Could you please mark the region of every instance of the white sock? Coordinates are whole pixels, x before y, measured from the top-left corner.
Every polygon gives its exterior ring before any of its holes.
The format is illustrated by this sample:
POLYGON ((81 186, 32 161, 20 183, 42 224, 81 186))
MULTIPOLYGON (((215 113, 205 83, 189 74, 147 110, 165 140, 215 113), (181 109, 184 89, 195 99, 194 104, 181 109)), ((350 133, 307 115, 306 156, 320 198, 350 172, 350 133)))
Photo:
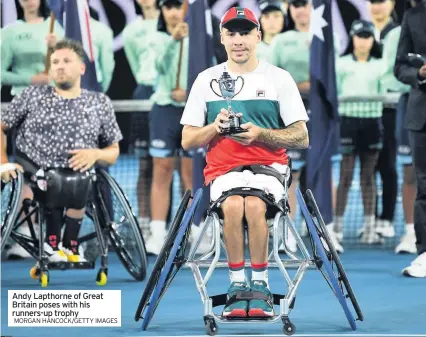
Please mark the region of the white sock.
POLYGON ((246 281, 245 269, 243 268, 239 270, 230 270, 230 279, 231 283, 234 282, 241 282, 245 283, 246 281))
POLYGON ((375 216, 373 215, 365 215, 364 218, 364 226, 366 229, 370 229, 374 228, 375 222, 375 216))
POLYGON ((263 271, 252 271, 252 281, 265 281, 268 287, 269 287, 268 276, 268 271, 267 269, 263 271))
POLYGON ((329 223, 331 224, 327 224, 326 227, 328 232, 334 232, 334 223, 329 223))
POLYGON ((152 233, 156 232, 159 233, 159 232, 162 233, 166 231, 166 221, 156 220, 154 220, 150 222, 150 228, 152 233))
POLYGON ((336 216, 334 220, 334 230, 337 234, 337 232, 342 232, 343 230, 343 217, 341 216, 336 216))

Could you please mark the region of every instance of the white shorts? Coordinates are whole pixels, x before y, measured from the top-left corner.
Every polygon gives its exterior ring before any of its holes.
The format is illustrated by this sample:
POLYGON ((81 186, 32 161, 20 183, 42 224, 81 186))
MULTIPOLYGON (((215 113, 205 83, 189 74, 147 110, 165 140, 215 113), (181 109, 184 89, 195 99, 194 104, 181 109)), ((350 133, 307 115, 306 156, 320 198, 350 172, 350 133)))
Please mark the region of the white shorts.
POLYGON ((242 172, 230 172, 216 178, 211 185, 210 190, 211 201, 216 201, 224 192, 234 188, 249 187, 263 190, 268 193, 272 194, 277 202, 284 197, 284 187, 278 179, 272 176, 263 174, 255 174, 251 171, 245 170, 242 172))

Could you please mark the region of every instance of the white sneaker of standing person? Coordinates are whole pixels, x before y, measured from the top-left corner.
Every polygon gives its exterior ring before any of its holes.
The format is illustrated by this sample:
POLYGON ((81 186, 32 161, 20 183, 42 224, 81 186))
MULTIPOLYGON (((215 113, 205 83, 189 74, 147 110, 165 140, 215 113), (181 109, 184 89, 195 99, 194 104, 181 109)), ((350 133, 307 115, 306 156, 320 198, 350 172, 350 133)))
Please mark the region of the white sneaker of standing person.
MULTIPOLYGON (((210 226, 206 231, 201 239, 201 240, 196 252, 198 254, 204 254, 210 251, 211 246, 213 238, 212 231, 212 226, 210 226)), ((193 244, 194 245, 200 234, 203 229, 204 224, 203 222, 198 226, 192 223, 190 237, 191 249, 193 244)))
MULTIPOLYGON (((326 226, 331 242, 333 245, 335 249, 338 254, 342 254, 344 253, 344 249, 341 243, 339 243, 339 242, 334 231, 334 225, 335 224, 331 223, 326 226)), ((327 249, 327 245, 324 241, 323 243, 326 247, 327 249)))
POLYGON ((167 234, 166 227, 166 222, 164 221, 151 221, 150 226, 151 235, 145 243, 145 246, 147 253, 157 255, 160 253, 165 240, 167 234))
POLYGON ((420 278, 426 278, 426 252, 424 252, 411 262, 410 266, 407 267, 403 269, 402 273, 404 276, 420 278))
MULTIPOLYGON (((22 246, 17 243, 13 241, 13 243, 6 253, 6 258, 12 260, 28 259, 33 257, 22 247, 22 246)), ((17 229, 17 233, 30 237, 31 237, 31 233, 29 228, 27 224, 25 223, 24 223, 17 229)), ((37 239, 38 238, 39 230, 38 224, 34 224, 34 228, 37 239)))
POLYGON ((395 232, 394 227, 391 221, 382 219, 378 219, 376 223, 376 231, 380 236, 388 238, 391 238, 395 236, 395 232))
MULTIPOLYGON (((285 240, 287 248, 289 249, 291 253, 296 253, 298 249, 296 239, 290 229, 288 229, 288 234, 286 239, 285 240)), ((279 247, 279 252, 284 252, 284 245, 282 242, 281 245, 279 247)))

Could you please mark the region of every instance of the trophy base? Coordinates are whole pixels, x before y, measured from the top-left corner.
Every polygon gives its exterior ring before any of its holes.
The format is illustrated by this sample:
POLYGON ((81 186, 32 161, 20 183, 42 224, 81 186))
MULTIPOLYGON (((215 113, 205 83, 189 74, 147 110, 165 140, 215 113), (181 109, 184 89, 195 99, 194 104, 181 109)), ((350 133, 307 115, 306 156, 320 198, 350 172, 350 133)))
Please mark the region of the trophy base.
POLYGON ((244 129, 240 127, 231 127, 233 128, 222 129, 221 134, 222 135, 230 135, 242 133, 249 131, 246 129, 244 129))

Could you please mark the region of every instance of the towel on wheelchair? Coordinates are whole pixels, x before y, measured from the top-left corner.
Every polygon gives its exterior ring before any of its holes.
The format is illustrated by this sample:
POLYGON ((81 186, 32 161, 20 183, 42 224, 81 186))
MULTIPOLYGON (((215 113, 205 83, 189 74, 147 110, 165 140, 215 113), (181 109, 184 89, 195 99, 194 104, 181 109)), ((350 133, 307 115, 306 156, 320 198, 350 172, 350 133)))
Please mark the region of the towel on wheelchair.
POLYGON ((284 196, 286 188, 289 186, 289 182, 291 175, 289 166, 276 163, 271 164, 273 165, 249 165, 236 167, 225 174, 215 179, 211 185, 211 200, 214 201, 218 199, 224 192, 236 188, 248 187, 262 190, 273 196, 276 202, 279 202, 284 196), (284 186, 287 180, 287 187, 284 186))

